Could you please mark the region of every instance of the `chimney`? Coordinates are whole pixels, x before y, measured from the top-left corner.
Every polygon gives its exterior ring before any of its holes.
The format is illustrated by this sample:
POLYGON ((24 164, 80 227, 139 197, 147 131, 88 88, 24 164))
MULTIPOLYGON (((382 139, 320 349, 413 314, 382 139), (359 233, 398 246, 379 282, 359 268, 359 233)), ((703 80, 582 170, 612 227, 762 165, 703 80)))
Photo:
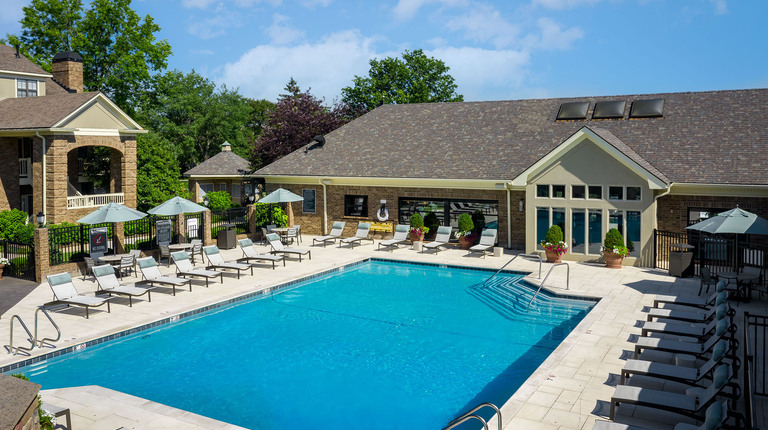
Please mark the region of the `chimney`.
POLYGON ((226 141, 222 144, 222 151, 225 152, 230 152, 231 150, 231 144, 226 141))
POLYGON ((83 59, 77 52, 61 52, 55 55, 52 62, 52 69, 53 79, 67 89, 71 93, 83 93, 83 59))

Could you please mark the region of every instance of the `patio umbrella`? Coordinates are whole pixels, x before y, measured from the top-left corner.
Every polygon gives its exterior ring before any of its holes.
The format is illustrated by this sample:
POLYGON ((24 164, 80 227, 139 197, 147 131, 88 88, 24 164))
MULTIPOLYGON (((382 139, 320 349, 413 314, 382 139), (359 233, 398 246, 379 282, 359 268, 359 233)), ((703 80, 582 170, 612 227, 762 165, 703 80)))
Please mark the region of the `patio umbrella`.
POLYGON ((184 213, 196 213, 205 211, 207 208, 201 205, 197 204, 178 196, 176 196, 147 211, 151 214, 169 216, 178 215, 184 213))
POLYGON ((720 213, 715 216, 688 227, 686 228, 714 234, 749 234, 768 235, 768 220, 737 207, 737 208, 720 213))
POLYGON ((111 223, 131 221, 143 218, 148 215, 146 213, 133 209, 127 207, 121 204, 110 202, 91 213, 77 220, 78 223, 89 224, 111 223))
POLYGON ((291 203, 297 201, 304 201, 303 197, 297 195, 289 191, 282 188, 277 189, 268 195, 258 201, 258 203, 286 203, 288 216, 288 225, 293 227, 293 213, 291 203))

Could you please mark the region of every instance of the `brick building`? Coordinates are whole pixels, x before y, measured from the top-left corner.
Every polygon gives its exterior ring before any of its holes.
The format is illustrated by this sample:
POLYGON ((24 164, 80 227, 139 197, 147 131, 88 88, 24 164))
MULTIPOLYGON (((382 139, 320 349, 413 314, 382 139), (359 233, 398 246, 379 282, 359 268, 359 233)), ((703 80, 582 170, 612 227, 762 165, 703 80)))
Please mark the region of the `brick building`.
POLYGON ((112 201, 136 208, 136 135, 145 131, 101 92, 83 92, 83 77, 82 58, 75 52, 58 53, 53 60, 52 73, 48 73, 9 46, 0 45, 0 156, 5 162, 0 164, 0 210, 19 209, 32 215, 42 212, 49 224, 76 220, 104 204, 112 201), (87 175, 87 160, 95 147, 108 148, 108 160, 104 159, 104 165, 109 167, 108 180, 99 182, 87 175))
POLYGON ((485 102, 384 105, 294 152, 255 172, 256 176, 264 178, 268 192, 280 186, 305 197, 302 210, 296 211, 296 220, 307 233, 323 234, 334 220, 348 220, 346 234, 352 234, 358 221, 376 219, 383 199, 392 221, 405 224, 413 212, 435 212, 443 224, 456 227, 459 214, 482 210, 489 225, 498 227, 500 245, 535 252, 550 225, 560 224, 570 245, 566 260, 596 260, 606 230, 617 227, 634 248, 624 264, 652 265, 654 229, 677 231, 715 213, 738 206, 768 218, 768 89, 745 90, 485 102))
POLYGON ((249 202, 248 197, 254 195, 254 185, 252 181, 251 167, 249 162, 231 151, 231 145, 227 142, 223 142, 221 152, 186 171, 183 175, 189 179, 188 188, 193 197, 193 201, 200 203, 207 192, 224 191, 229 193, 234 203, 243 205, 249 202))

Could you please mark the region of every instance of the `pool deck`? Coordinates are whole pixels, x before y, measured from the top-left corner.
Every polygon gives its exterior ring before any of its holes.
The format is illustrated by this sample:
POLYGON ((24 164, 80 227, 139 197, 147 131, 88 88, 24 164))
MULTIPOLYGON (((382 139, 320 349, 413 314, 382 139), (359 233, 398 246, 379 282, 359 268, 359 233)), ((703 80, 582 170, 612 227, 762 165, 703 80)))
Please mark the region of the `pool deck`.
MULTIPOLYGON (((673 278, 658 270, 630 267, 618 270, 606 268, 598 264, 570 262, 570 287, 566 292, 566 267, 555 267, 544 288, 560 293, 603 298, 567 338, 501 408, 504 429, 591 429, 596 419, 606 419, 609 402, 625 359, 633 349, 630 339, 639 334, 638 321, 644 320, 642 309, 651 304, 655 294, 697 294, 698 278, 673 278)), ((214 282, 207 289, 202 281, 193 281, 193 290, 179 290, 174 298, 169 289, 159 288, 153 291, 151 304, 143 295, 129 308, 127 299, 113 297, 110 314, 105 307, 91 309, 90 319, 86 319, 83 308, 71 308, 50 313, 63 332, 56 348, 67 347, 206 306, 369 257, 499 269, 514 254, 508 251, 503 258, 468 256, 466 251, 447 249, 437 254, 419 253, 403 246, 394 252, 378 251, 376 245, 365 244, 354 248, 311 246, 312 236, 305 235, 302 243, 295 246, 312 249, 312 260, 289 260, 285 266, 254 268, 254 277, 244 273, 238 281, 234 274, 225 275, 224 283, 214 282)), ((87 386, 40 391, 44 401, 71 409, 73 429, 127 428, 137 429, 180 428, 239 428, 221 422, 100 387, 87 386)), ((15 314, 22 317, 32 331, 36 306, 51 300, 52 294, 47 284, 41 284, 0 316, 0 343, 8 345, 10 317, 15 314)), ((538 262, 520 257, 507 268, 532 272, 527 279, 538 285, 538 262)), ((81 293, 95 292, 97 284, 80 276, 73 281, 81 293)), ((641 418, 623 415, 620 421, 671 429, 672 425, 644 422, 641 418)), ((20 354, 13 356, 4 351, 0 356, 0 367, 28 358, 20 354)), ((241 256, 240 249, 222 250, 225 259, 233 260, 241 256)), ((54 329, 43 320, 40 331, 44 336, 55 337, 54 329)), ((17 324, 13 341, 19 345, 26 337, 17 324)), ((32 357, 51 352, 52 348, 35 348, 32 357)), ((161 264, 161 272, 171 274, 174 268, 161 264)), ((552 265, 544 262, 542 269, 543 277, 552 265)), ((135 282, 138 278, 132 276, 124 278, 125 283, 135 282)))

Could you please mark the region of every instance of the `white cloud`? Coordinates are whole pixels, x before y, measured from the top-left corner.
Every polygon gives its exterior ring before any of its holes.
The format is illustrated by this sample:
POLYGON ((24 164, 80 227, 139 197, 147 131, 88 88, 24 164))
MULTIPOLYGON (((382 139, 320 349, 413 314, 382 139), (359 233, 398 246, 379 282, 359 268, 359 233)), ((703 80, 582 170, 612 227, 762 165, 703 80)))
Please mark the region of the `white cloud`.
POLYGON ((271 26, 266 31, 266 32, 273 44, 280 45, 286 45, 300 40, 304 38, 305 34, 304 32, 286 24, 291 21, 289 17, 275 13, 273 16, 273 21, 271 26))
POLYGON ((450 19, 445 24, 448 29, 455 30, 460 30, 464 32, 466 38, 475 41, 485 42, 489 41, 499 48, 512 46, 518 39, 520 32, 520 28, 516 25, 510 23, 495 9, 489 5, 479 5, 471 9, 468 14, 450 19))
MULTIPOLYGON (((261 0, 234 0, 234 3, 230 0, 220 1, 222 0, 182 0, 182 7, 189 8, 206 9, 213 4, 216 4, 219 9, 226 7, 231 7, 231 3, 242 8, 247 8, 263 1, 261 0)), ((282 3, 281 0, 268 0, 265 2, 277 7, 282 3)), ((319 0, 324 1, 326 0, 319 0)))
POLYGON ((710 2, 714 5, 715 9, 715 13, 719 15, 723 15, 728 13, 728 8, 726 0, 710 0, 710 2))
POLYGON ((236 17, 231 14, 226 13, 224 14, 218 14, 200 21, 192 21, 187 27, 187 31, 191 34, 202 39, 210 39, 225 34, 229 28, 231 28, 236 21, 236 17))
POLYGON ((399 0, 397 5, 393 8, 392 12, 396 19, 403 21, 411 20, 417 13, 421 7, 430 4, 437 4, 444 8, 464 5, 468 5, 467 0, 399 0))
POLYGON ((581 6, 590 6, 598 3, 603 0, 533 0, 533 5, 538 5, 548 9, 562 10, 567 9, 573 8, 581 6))
POLYGON ((561 50, 570 49, 573 43, 584 36, 584 32, 579 27, 574 27, 563 30, 560 25, 550 18, 541 18, 536 22, 542 35, 529 38, 530 48, 534 49, 553 50, 561 50))
POLYGON ((324 7, 328 7, 332 2, 332 0, 304 0, 301 2, 304 7, 311 9, 313 9, 319 6, 324 7))
POLYGON ((183 7, 188 8, 192 8, 205 9, 212 4, 216 2, 216 0, 182 0, 183 7))

